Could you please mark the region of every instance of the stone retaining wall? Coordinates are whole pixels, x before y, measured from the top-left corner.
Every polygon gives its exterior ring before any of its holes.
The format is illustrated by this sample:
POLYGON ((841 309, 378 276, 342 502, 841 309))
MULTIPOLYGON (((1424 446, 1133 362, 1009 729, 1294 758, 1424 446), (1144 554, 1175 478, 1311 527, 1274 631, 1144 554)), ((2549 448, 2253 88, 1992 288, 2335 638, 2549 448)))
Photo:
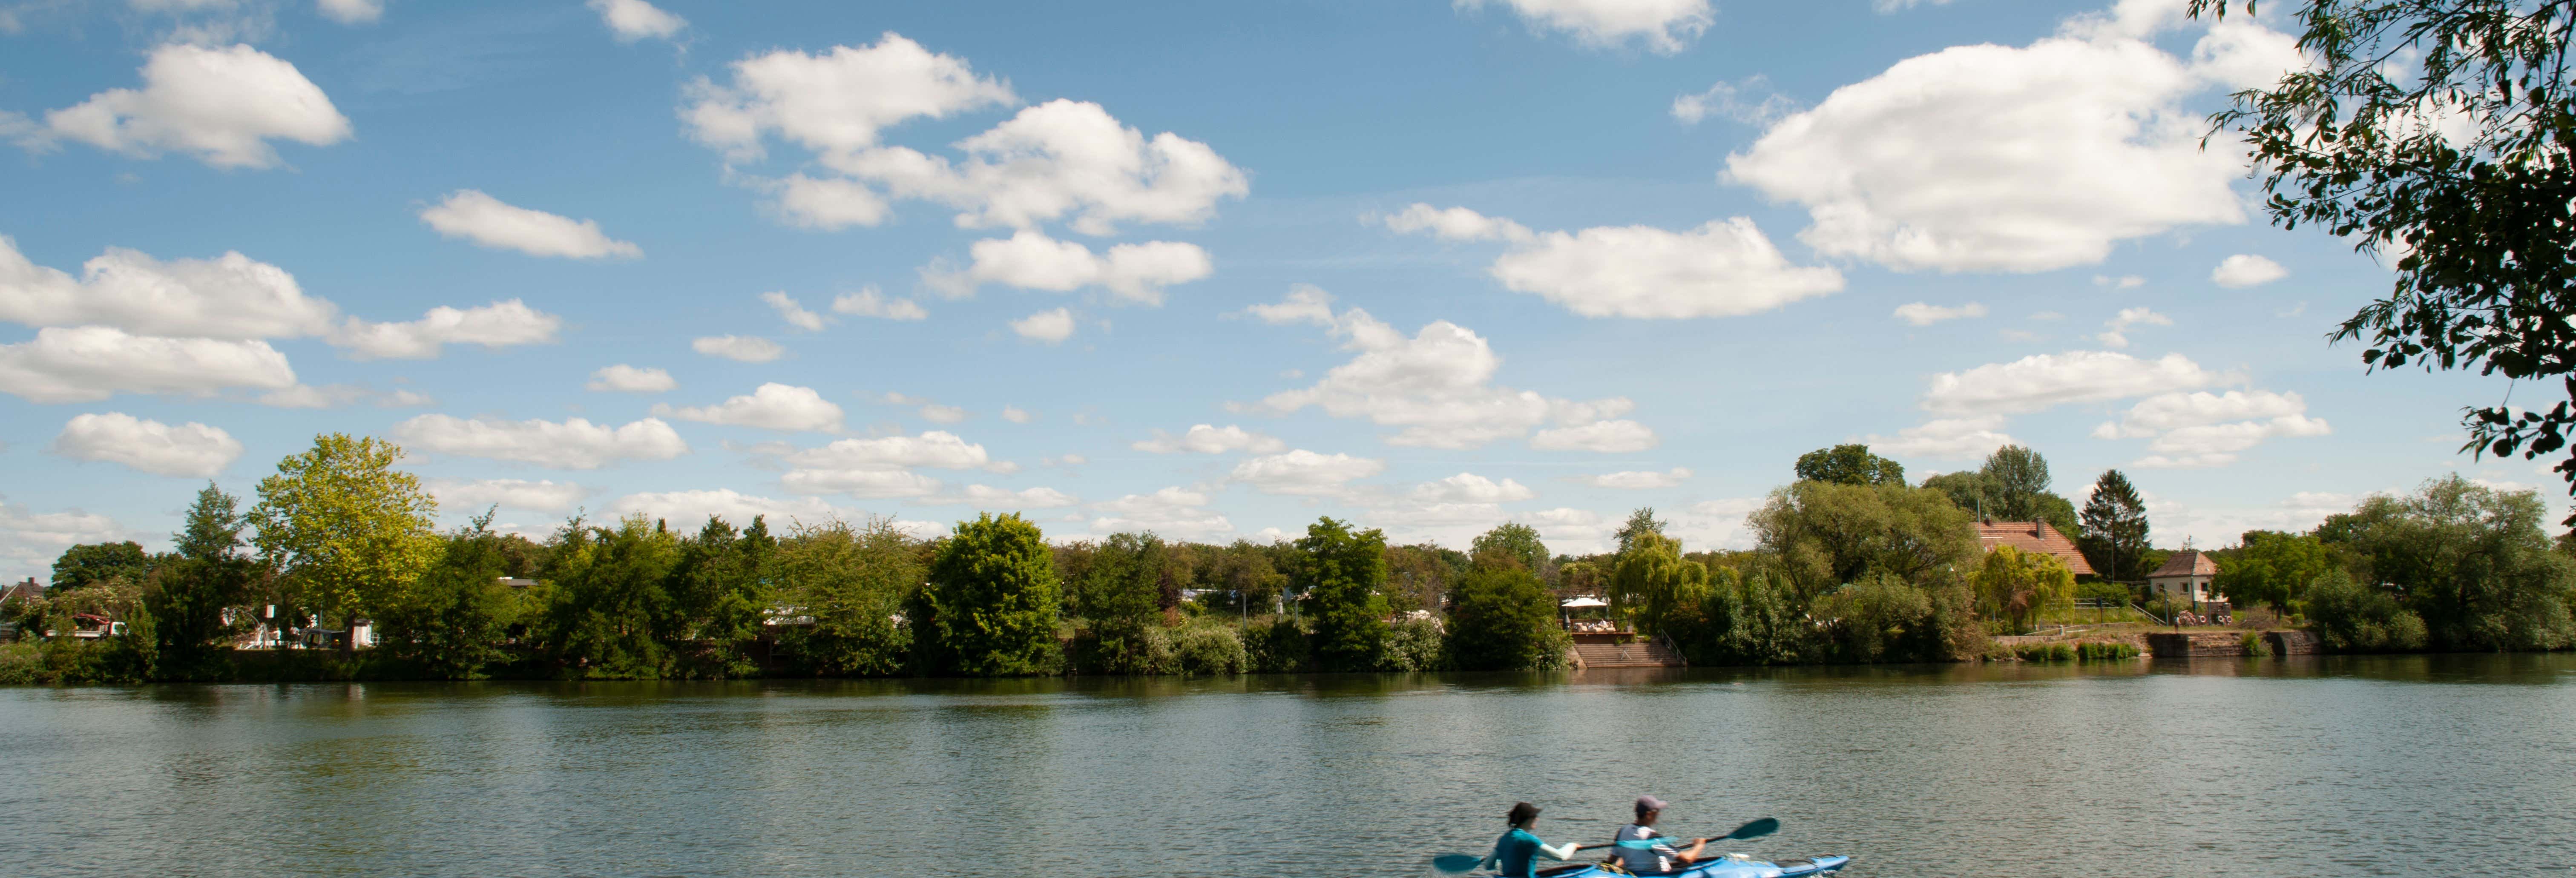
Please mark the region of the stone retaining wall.
POLYGON ((2274 656, 2303 655, 2319 654, 2324 651, 2320 639, 2311 631, 2271 631, 2264 634, 2274 656))
POLYGON ((2153 632, 2145 635, 2148 653, 2155 658, 2211 657, 2241 657, 2246 655, 2242 632, 2226 631, 2222 632, 2153 632))

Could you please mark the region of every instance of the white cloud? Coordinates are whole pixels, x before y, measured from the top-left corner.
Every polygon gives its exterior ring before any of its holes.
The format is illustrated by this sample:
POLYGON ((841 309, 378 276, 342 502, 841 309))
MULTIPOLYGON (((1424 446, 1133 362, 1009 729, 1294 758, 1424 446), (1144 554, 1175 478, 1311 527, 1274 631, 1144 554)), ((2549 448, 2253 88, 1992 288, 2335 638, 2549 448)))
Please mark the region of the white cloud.
POLYGON ((803 308, 798 301, 783 292, 773 291, 761 294, 760 299, 779 314, 781 318, 793 327, 809 331, 820 331, 826 327, 826 318, 815 312, 803 308))
POLYGON ((1656 53, 1669 54, 1679 53, 1714 24, 1714 12, 1708 0, 1452 0, 1460 8, 1479 8, 1490 3, 1506 6, 1534 28, 1565 32, 1582 44, 1595 47, 1616 47, 1634 38, 1656 53))
POLYGON ((120 392, 206 396, 227 388, 279 390, 295 386, 297 380, 285 357, 265 342, 133 335, 110 327, 41 328, 34 339, 16 344, 0 344, 0 390, 37 403, 98 401, 120 392))
POLYGON ((676 382, 666 370, 659 368, 641 368, 623 364, 617 364, 596 370, 585 386, 587 390, 608 392, 658 393, 676 388, 676 382))
POLYGON ((691 102, 680 113, 694 138, 740 162, 762 157, 762 139, 770 132, 822 155, 846 158, 878 144, 881 129, 915 118, 944 118, 955 113, 1018 102, 1006 83, 976 75, 964 59, 932 53, 913 41, 889 32, 875 46, 836 46, 825 55, 779 50, 734 61, 732 83, 722 87, 702 78, 688 89, 691 102))
POLYGON ((599 14, 618 42, 631 43, 646 38, 671 39, 687 26, 686 19, 658 8, 645 0, 588 0, 586 5, 599 14))
POLYGON ((355 25, 375 22, 381 18, 383 11, 383 0, 317 0, 317 10, 324 16, 344 25, 355 25))
POLYGON ((475 189, 453 191, 444 201, 421 210, 420 219, 445 237, 466 239, 484 247, 515 250, 535 256, 592 259, 611 257, 637 258, 643 255, 639 246, 607 237, 594 219, 575 220, 555 214, 510 205, 475 189))
POLYGON ((954 434, 930 430, 917 436, 895 436, 840 440, 821 447, 792 452, 783 458, 791 468, 781 479, 790 491, 815 494, 842 493, 871 498, 931 496, 941 487, 937 480, 909 471, 914 468, 1001 470, 980 444, 969 444, 954 434))
POLYGON ((244 452, 243 445, 224 430, 193 421, 175 426, 114 412, 103 414, 84 414, 73 417, 53 441, 50 452, 75 459, 118 463, 146 473, 207 479, 223 471, 244 452))
POLYGON ((1711 549, 1749 549, 1754 546, 1757 535, 1744 525, 1747 516, 1767 503, 1766 497, 1716 499, 1694 503, 1673 514, 1666 533, 1684 540, 1686 548, 1694 550, 1711 549))
POLYGON ((1893 437, 1870 434, 1863 443, 1881 453, 1899 457, 1917 457, 1950 460, 1979 460, 1999 447, 2020 443, 2002 431, 2006 419, 1998 415, 1935 419, 1918 426, 1905 428, 1893 437))
POLYGON ((1922 407, 1935 412, 1979 415, 2029 412, 2069 403, 2090 402, 2182 390, 2233 382, 2235 376, 2207 371, 2178 352, 2151 361, 2109 351, 2073 351, 2054 355, 2032 355, 2012 362, 1987 364, 1963 371, 1935 374, 1922 400, 1922 407))
POLYGON ((1914 326, 1926 326, 1949 320, 1965 318, 1981 318, 1987 316, 1989 310, 1980 303, 1971 302, 1961 306, 1936 306, 1921 302, 1898 306, 1893 313, 1896 318, 1914 326))
POLYGON ((337 308, 329 301, 305 296, 294 277, 283 269, 229 251, 213 259, 177 259, 164 262, 139 251, 112 247, 83 264, 81 277, 32 263, 7 236, 0 236, 0 319, 32 326, 106 325, 138 334, 230 339, 286 338, 326 333, 336 318, 337 308))
POLYGON ((1234 424, 1221 428, 1208 424, 1195 424, 1178 437, 1157 429, 1153 438, 1132 443, 1131 447, 1137 450, 1160 454, 1192 453, 1211 454, 1245 451, 1257 454, 1276 453, 1286 446, 1274 437, 1248 431, 1234 424))
POLYGON ((1487 217, 1464 208, 1434 209, 1424 203, 1384 220, 1390 229, 1401 232, 1421 231, 1452 240, 1495 238, 1510 242, 1513 248, 1491 264, 1490 273, 1508 289, 1536 294, 1577 313, 1592 317, 1675 318, 1734 316, 1762 312, 1802 299, 1841 290, 1843 277, 1830 267, 1802 267, 1791 264, 1747 217, 1717 220, 1683 233, 1645 226, 1597 227, 1573 232, 1533 233, 1513 221, 1487 217))
POLYGON ((60 554, 73 545, 127 540, 139 537, 109 517, 74 510, 54 513, 31 513, 24 506, 0 503, 0 559, 25 570, 40 573, 47 571, 60 554))
POLYGON ((1336 495, 1344 493, 1348 482, 1377 475, 1385 469, 1383 460, 1356 457, 1341 453, 1327 455, 1297 448, 1286 453, 1248 459, 1233 468, 1230 477, 1233 481, 1245 483, 1264 493, 1298 495, 1336 495))
POLYGON ((590 489, 574 483, 560 483, 549 480, 500 479, 460 480, 432 480, 425 486, 443 509, 475 514, 494 506, 538 512, 559 513, 570 511, 591 493, 590 489))
POLYGON ((1502 362, 1482 336, 1448 321, 1434 321, 1409 338, 1356 307, 1335 315, 1330 308, 1331 296, 1320 289, 1299 285, 1282 304, 1253 306, 1250 311, 1269 323, 1315 323, 1326 327, 1356 354, 1311 387, 1274 393, 1258 404, 1261 409, 1283 415, 1313 405, 1336 417, 1363 417, 1382 425, 1402 428, 1386 440, 1392 445, 1467 449, 1527 433, 1542 424, 1581 425, 1616 417, 1634 408, 1624 396, 1581 402, 1496 386, 1491 383, 1502 362))
POLYGON ((415 451, 528 463, 559 469, 593 470, 623 460, 669 460, 687 453, 690 448, 666 422, 652 417, 615 427, 574 418, 559 423, 536 419, 522 421, 463 419, 443 414, 424 414, 396 424, 392 431, 397 440, 415 451))
POLYGON ((1639 490, 1662 489, 1676 487, 1693 474, 1691 470, 1678 467, 1665 472, 1645 471, 1625 471, 1602 474, 1568 477, 1568 481, 1599 488, 1627 490, 1639 490))
POLYGON ((1205 144, 1164 132, 1148 140, 1138 129, 1126 127, 1097 104, 1059 99, 1026 108, 992 129, 958 143, 966 158, 956 163, 903 147, 880 147, 846 155, 823 154, 820 160, 849 176, 874 183, 893 197, 931 200, 959 208, 958 227, 1032 229, 1043 223, 1063 221, 1081 235, 1111 235, 1121 223, 1197 224, 1213 216, 1216 202, 1248 194, 1248 177, 1205 144))
POLYGON ((752 427, 780 431, 804 431, 837 432, 842 424, 843 410, 810 388, 772 382, 760 385, 752 394, 735 396, 718 405, 702 407, 677 407, 658 403, 651 411, 656 416, 705 423, 752 427))
POLYGON ((1174 539, 1213 540, 1233 532, 1234 527, 1224 516, 1206 509, 1209 499, 1205 494, 1176 487, 1166 487, 1149 494, 1128 494, 1116 500, 1092 504, 1091 509, 1100 514, 1091 521, 1090 529, 1095 534, 1151 532, 1174 539))
POLYGON ((1425 505, 1450 504, 1491 504, 1533 499, 1537 495, 1531 489, 1509 478, 1497 482, 1486 477, 1462 472, 1443 479, 1418 484, 1409 493, 1410 499, 1425 505))
POLYGON ((468 309, 438 306, 414 321, 377 323, 351 318, 331 335, 329 343, 347 349, 352 357, 363 359, 422 359, 438 357, 444 344, 474 344, 490 349, 510 346, 553 343, 562 322, 560 317, 535 310, 516 298, 468 309))
POLYGON ((2181 428, 2241 420, 2263 420, 2304 414, 2304 401, 2299 394, 2251 391, 2168 393, 2141 400, 2117 423, 2106 422, 2096 427, 2092 434, 2098 438, 2133 438, 2181 428))
POLYGON ((2246 172, 2241 151, 2222 141, 2200 148, 2207 122, 2183 100, 2230 81, 2249 63, 2277 63, 2266 39, 2235 39, 2269 31, 2236 18, 2189 64, 2141 39, 2164 20, 2163 3, 2153 13, 2131 10, 2114 22, 2079 17, 2061 34, 2021 47, 1967 44, 1900 61, 1875 77, 1838 89, 1816 107, 1781 119, 1747 150, 1728 155, 1727 179, 1808 208, 1812 222, 1799 238, 1828 256, 1864 258, 1900 270, 2035 272, 2100 262, 2115 243, 2194 224, 2241 224, 2245 213, 2230 184, 2246 172))
POLYGON ((2125 334, 2130 327, 2141 325, 2172 326, 2173 322, 2170 318, 2144 307, 2122 309, 2112 320, 2106 322, 2106 331, 2097 335, 2096 339, 2107 347, 2124 348, 2130 344, 2125 334))
POLYGON ((962 422, 970 417, 970 413, 961 407, 940 404, 930 399, 909 396, 900 393, 888 392, 882 398, 887 404, 917 407, 918 414, 925 419, 937 424, 953 424, 962 422))
POLYGON ((319 386, 298 384, 294 386, 261 394, 253 400, 260 405, 283 408, 328 409, 363 403, 371 403, 380 408, 420 407, 434 404, 435 400, 425 394, 406 389, 379 391, 361 384, 331 384, 319 386))
POLYGON ((2211 280, 2221 286, 2233 289, 2249 288, 2281 279, 2287 276, 2288 270, 2264 256, 2248 254, 2236 254, 2226 258, 2212 271, 2211 280))
POLYGON ((2115 276, 2103 275, 2096 275, 2093 279, 2094 285, 2117 289, 2130 289, 2142 286, 2146 283, 2146 279, 2136 275, 2115 276))
POLYGON ((1579 554, 1606 551, 1617 526, 1596 513, 1574 507, 1512 513, 1511 519, 1531 526, 1539 531, 1543 539, 1553 551, 1566 554, 1579 554))
POLYGON ((1702 93, 1678 95, 1671 104, 1670 114, 1685 125, 1693 125, 1713 115, 1748 125, 1768 126, 1798 109, 1795 102, 1773 90, 1764 76, 1754 75, 1736 83, 1718 82, 1702 93))
POLYGON ((999 512, 1073 507, 1079 504, 1079 498, 1052 488, 1038 487, 1016 491, 979 484, 966 486, 959 495, 929 498, 920 502, 924 505, 970 505, 982 510, 999 512))
POLYGON ((691 348, 698 353, 749 363, 764 363, 776 360, 785 353, 783 347, 769 339, 753 336, 724 335, 698 338, 692 341, 691 348))
POLYGON ((1095 285, 1109 291, 1115 299, 1149 305, 1162 305, 1165 287, 1202 279, 1212 274, 1212 261, 1204 250, 1193 244, 1165 241, 1115 245, 1099 256, 1081 243, 1057 240, 1025 228, 1006 239, 987 239, 971 244, 972 266, 958 272, 933 267, 922 270, 925 284, 952 297, 967 297, 982 283, 999 283, 1019 288, 1065 292, 1095 285))
POLYGON ((223 48, 172 42, 155 49, 141 71, 144 88, 105 90, 74 106, 47 112, 44 129, 27 133, 20 140, 40 147, 59 137, 139 157, 156 157, 166 152, 190 153, 208 165, 225 168, 267 168, 279 160, 268 140, 280 138, 322 147, 350 138, 353 129, 324 93, 290 63, 242 44, 223 48))
POLYGON ((2268 420, 2204 425, 2179 428, 2160 435, 2148 445, 2149 455, 2132 463, 2139 468, 2190 468, 2219 466, 2234 462, 2240 453, 2270 438, 2323 436, 2331 433, 2331 428, 2325 421, 2300 415, 2287 415, 2268 420))
POLYGON ((1031 422, 1036 418, 1033 414, 1017 407, 1006 405, 1003 409, 1001 415, 1006 421, 1016 424, 1026 424, 1031 422))
POLYGON ((1011 329, 1021 337, 1050 344, 1058 343, 1073 335, 1076 327, 1068 308, 1060 307, 1034 314, 1026 318, 1009 322, 1011 329))
POLYGON ((665 521, 672 527, 691 532, 710 518, 720 517, 736 527, 748 526, 755 518, 763 518, 773 534, 782 533, 799 524, 814 524, 856 518, 852 511, 815 498, 781 500, 743 494, 732 489, 633 493, 610 503, 610 514, 619 517, 633 515, 665 521))
POLYGON ((843 294, 836 297, 831 307, 835 313, 900 321, 917 321, 927 318, 927 311, 909 298, 893 298, 885 296, 875 286, 869 286, 854 294, 843 294))
POLYGON ((1537 450, 1588 451, 1603 453, 1630 453, 1655 448, 1661 441, 1651 429, 1633 420, 1620 419, 1600 421, 1540 431, 1532 437, 1530 445, 1537 450))

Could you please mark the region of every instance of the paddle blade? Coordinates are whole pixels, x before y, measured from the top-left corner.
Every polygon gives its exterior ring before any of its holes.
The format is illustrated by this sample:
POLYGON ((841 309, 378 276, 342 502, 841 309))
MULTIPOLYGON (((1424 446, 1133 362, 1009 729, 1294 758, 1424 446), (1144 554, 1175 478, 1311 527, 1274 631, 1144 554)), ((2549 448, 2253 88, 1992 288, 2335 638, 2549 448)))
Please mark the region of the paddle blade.
POLYGON ((1461 874, 1475 870, 1482 864, 1484 858, 1465 854, 1445 854, 1434 857, 1432 862, 1435 869, 1445 873, 1461 874))
POLYGON ((1779 828, 1780 824, 1778 820, 1773 818, 1762 818, 1745 824, 1725 836, 1726 839, 1751 839, 1775 833, 1779 828))

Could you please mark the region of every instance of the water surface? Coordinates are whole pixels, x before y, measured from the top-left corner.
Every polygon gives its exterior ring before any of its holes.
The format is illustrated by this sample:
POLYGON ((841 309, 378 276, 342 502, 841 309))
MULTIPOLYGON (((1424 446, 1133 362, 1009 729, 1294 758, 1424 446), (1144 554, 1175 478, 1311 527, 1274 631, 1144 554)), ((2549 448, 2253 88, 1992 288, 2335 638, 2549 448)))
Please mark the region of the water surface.
POLYGON ((1433 852, 1481 850, 1514 800, 1540 803, 1547 840, 1605 841, 1639 792, 1671 800, 1665 828, 1679 834, 1718 832, 1760 815, 1783 820, 1779 836, 1729 847, 1765 856, 1857 855, 1852 875, 2568 875, 2576 872, 2576 655, 2231 660, 2073 667, 1976 666, 1140 680, 232 685, 0 692, 0 871, 33 874, 1414 875, 1433 852))

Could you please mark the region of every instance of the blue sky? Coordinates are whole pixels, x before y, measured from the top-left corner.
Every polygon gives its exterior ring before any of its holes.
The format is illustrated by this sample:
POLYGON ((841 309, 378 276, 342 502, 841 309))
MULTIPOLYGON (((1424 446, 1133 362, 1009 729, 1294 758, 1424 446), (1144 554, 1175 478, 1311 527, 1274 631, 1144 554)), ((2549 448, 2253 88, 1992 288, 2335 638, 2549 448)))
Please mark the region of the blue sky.
POLYGON ((2325 344, 2335 322, 2388 287, 2390 273, 2340 240, 2268 227, 2239 153, 2196 147, 2206 112, 2298 61, 2280 21, 2186 22, 2178 0, 2129 0, 2105 7, 1997 0, 1764 4, 1710 0, 1503 0, 1403 3, 926 4, 355 0, 0 2, 0 505, 0 575, 34 574, 70 541, 162 540, 205 479, 242 494, 319 431, 398 439, 452 523, 497 502, 500 521, 539 534, 573 513, 798 520, 888 515, 929 533, 978 509, 1026 511, 1059 539, 1141 528, 1190 539, 1267 538, 1328 514, 1451 545, 1506 519, 1535 523, 1559 551, 1596 550, 1627 508, 1656 506, 1692 546, 1746 546, 1740 519, 1810 448, 1864 440, 1920 475, 1968 467, 2007 439, 2041 449, 2069 497, 2117 466, 2148 492, 2159 544, 2224 545, 2246 527, 2304 527, 2359 498, 2457 469, 2501 486, 2547 485, 2538 464, 2456 456, 2458 407, 2504 395, 2503 382, 2455 374, 2363 374, 2356 347, 2325 344))

